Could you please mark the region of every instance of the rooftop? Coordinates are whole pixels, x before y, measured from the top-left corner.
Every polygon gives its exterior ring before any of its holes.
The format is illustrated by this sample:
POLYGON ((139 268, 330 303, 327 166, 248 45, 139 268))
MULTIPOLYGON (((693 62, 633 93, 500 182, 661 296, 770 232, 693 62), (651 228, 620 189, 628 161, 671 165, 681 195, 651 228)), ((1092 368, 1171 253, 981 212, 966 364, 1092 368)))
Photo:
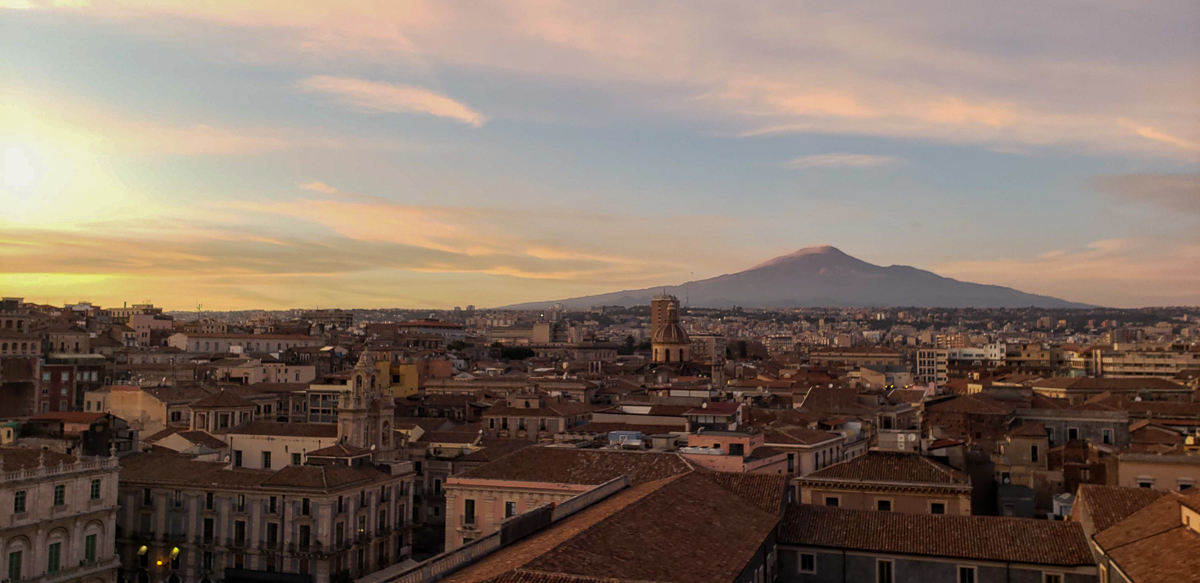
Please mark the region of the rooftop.
POLYGON ((805 504, 792 504, 787 507, 780 527, 779 544, 834 548, 858 551, 1057 566, 1063 567, 1093 565, 1093 558, 1080 523, 1002 517, 917 514, 854 510, 805 504))
POLYGON ((800 478, 801 481, 814 480, 823 480, 881 483, 908 483, 935 484, 951 486, 970 486, 969 477, 963 472, 919 455, 904 453, 876 451, 870 451, 863 455, 825 467, 800 478))
POLYGON ((481 479, 587 485, 599 485, 623 475, 629 475, 634 485, 684 473, 691 470, 691 466, 677 454, 599 450, 588 450, 540 447, 535 446, 521 449, 454 477, 462 479, 481 479))

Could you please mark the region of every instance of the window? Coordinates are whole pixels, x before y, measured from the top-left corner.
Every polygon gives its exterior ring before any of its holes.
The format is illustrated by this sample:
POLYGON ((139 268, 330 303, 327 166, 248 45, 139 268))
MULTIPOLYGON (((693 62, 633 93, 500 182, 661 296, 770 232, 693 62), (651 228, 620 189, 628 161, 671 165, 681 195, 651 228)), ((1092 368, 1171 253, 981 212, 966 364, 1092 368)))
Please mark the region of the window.
POLYGON ((226 413, 222 413, 218 415, 218 428, 228 428, 230 423, 230 415, 226 413))
POLYGON ((1113 442, 1113 431, 1110 429, 1102 429, 1102 438, 1103 444, 1111 445, 1113 442))
POLYGON ((960 566, 958 569, 958 583, 976 583, 976 567, 960 566))
POLYGON ((96 545, 97 535, 95 534, 86 535, 84 549, 85 560, 89 563, 94 563, 96 560, 96 545))
POLYGON ((944 502, 932 502, 930 505, 930 514, 942 515, 946 513, 946 506, 944 502))
POLYGON ((511 501, 507 501, 505 504, 505 518, 511 517, 516 515, 516 502, 511 501))
POLYGON ((214 535, 214 518, 205 518, 203 526, 203 537, 206 542, 212 542, 214 535))
POLYGON ((464 502, 464 515, 463 519, 465 524, 475 524, 475 500, 471 499, 466 499, 464 502))
POLYGON ((310 498, 303 498, 301 506, 301 515, 308 516, 310 513, 310 498))
POLYGON ((213 567, 213 552, 204 552, 203 556, 202 565, 205 570, 211 570, 213 567))
POLYGON ((1064 583, 1064 578, 1063 574, 1057 573, 1043 573, 1043 583, 1064 583))
POLYGON ((182 491, 176 490, 173 495, 173 503, 174 507, 178 508, 182 507, 183 498, 182 497, 182 491))
POLYGON ((799 560, 799 570, 801 573, 816 574, 816 556, 812 553, 800 553, 799 560))
POLYGON ((234 450, 234 467, 242 467, 242 451, 238 450, 234 450))
POLYGON ((8 558, 8 579, 11 581, 17 581, 21 579, 22 571, 22 551, 14 551, 9 553, 8 558))
POLYGON ((245 512, 245 496, 239 494, 236 499, 236 505, 235 510, 239 512, 245 512))
POLYGON ((47 572, 52 573, 56 573, 60 570, 61 554, 61 542, 56 542, 49 545, 47 556, 47 572))
POLYGON ((101 490, 101 479, 92 479, 90 487, 90 500, 96 500, 100 498, 101 490))
POLYGON ((292 453, 292 465, 302 465, 302 457, 300 453, 292 453))
POLYGON ((1178 486, 1178 491, 1183 492, 1191 490, 1194 486, 1194 481, 1188 478, 1180 478, 1177 480, 1178 486))
POLYGON ((278 543, 278 531, 279 525, 276 523, 267 523, 266 538, 266 543, 269 548, 275 548, 278 543))
POLYGON ((271 451, 262 451, 262 465, 263 469, 271 469, 271 451))
POLYGON ((269 498, 268 511, 270 513, 277 513, 277 497, 271 496, 269 498))
POLYGON ((894 563, 889 560, 877 560, 876 579, 877 583, 894 583, 894 563))
POLYGON ((1002 516, 1006 516, 1010 517, 1015 516, 1015 505, 1010 503, 1003 504, 1002 512, 1002 516))
POLYGON ((311 526, 306 524, 299 525, 299 545, 301 550, 308 550, 311 540, 311 526))
POLYGON ((234 525, 234 541, 236 545, 243 546, 245 543, 246 521, 236 521, 234 525))
POLYGON ((53 501, 53 505, 56 507, 65 505, 65 485, 60 484, 54 486, 53 501))
POLYGON ((1137 478, 1137 484, 1139 488, 1144 488, 1149 489, 1154 487, 1155 482, 1154 478, 1142 477, 1137 478))
POLYGON ((1067 429, 1067 437, 1068 441, 1073 441, 1079 439, 1079 432, 1077 428, 1071 427, 1067 429))
POLYGON ((876 510, 881 511, 892 511, 892 502, 893 501, 889 500, 880 499, 876 501, 876 510))
POLYGON ((14 506, 13 510, 14 514, 24 513, 26 510, 26 491, 22 490, 14 493, 14 506))
POLYGON ((1030 454, 1031 462, 1035 463, 1039 463, 1039 447, 1036 445, 1031 445, 1030 454))
POLYGON ((345 539, 345 525, 341 522, 337 522, 335 529, 335 544, 340 547, 345 539))
POLYGON ((838 507, 840 505, 840 501, 838 497, 834 496, 826 496, 824 502, 826 506, 834 507, 838 507))
POLYGON ((214 504, 214 494, 211 492, 207 492, 205 496, 205 510, 213 510, 214 504))

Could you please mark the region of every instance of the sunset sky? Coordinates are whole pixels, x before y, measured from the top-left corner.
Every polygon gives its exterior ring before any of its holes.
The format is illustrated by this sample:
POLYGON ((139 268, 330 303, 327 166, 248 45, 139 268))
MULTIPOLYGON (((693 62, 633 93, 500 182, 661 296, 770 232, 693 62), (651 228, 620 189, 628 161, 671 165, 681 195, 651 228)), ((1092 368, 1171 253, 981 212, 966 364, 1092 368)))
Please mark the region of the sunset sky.
POLYGON ((207 308, 491 306, 682 282, 737 271, 801 247, 826 243, 873 264, 909 264, 951 277, 1112 307, 1200 303, 1200 1, 975 2, 401 2, 0 0, 0 293, 42 303, 151 301, 170 309, 207 308))

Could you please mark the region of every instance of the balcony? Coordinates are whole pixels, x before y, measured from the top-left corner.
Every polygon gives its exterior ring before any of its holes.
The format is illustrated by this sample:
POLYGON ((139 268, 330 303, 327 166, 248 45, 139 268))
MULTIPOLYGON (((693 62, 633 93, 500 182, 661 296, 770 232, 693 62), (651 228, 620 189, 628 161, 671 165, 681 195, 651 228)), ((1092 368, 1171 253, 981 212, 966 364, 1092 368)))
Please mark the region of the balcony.
POLYGON ((81 580, 93 574, 120 567, 119 557, 115 555, 107 559, 90 563, 82 562, 79 566, 67 568, 60 568, 57 572, 43 574, 25 579, 21 579, 21 583, 52 583, 62 581, 68 581, 81 580))
POLYGON ((194 544, 199 545, 207 545, 211 546, 217 544, 215 536, 211 535, 198 535, 194 537, 194 544))
POLYGON ((465 530, 479 530, 479 526, 477 521, 477 517, 474 516, 460 515, 460 529, 465 530))

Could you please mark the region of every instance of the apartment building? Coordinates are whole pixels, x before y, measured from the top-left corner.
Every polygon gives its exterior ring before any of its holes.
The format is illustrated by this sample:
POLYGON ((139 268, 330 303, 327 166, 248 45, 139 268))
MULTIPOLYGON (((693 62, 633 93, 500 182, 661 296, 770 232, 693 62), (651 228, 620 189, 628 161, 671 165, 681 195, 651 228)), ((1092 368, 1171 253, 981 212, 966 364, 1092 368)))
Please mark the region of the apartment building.
POLYGON ((412 465, 407 462, 369 464, 370 454, 360 449, 343 453, 329 452, 322 465, 289 465, 277 470, 238 468, 224 461, 200 461, 174 453, 141 453, 122 459, 118 549, 123 561, 122 577, 137 582, 263 581, 268 580, 325 583, 343 570, 356 579, 408 558, 410 550, 412 465))
POLYGON ((566 449, 534 446, 521 449, 491 462, 449 478, 444 485, 446 522, 445 549, 449 551, 497 532, 502 521, 543 505, 562 503, 593 488, 623 476, 628 476, 634 486, 688 472, 693 469, 682 457, 674 453, 633 452, 625 451, 566 449))
POLYGON ((248 352, 279 352, 296 347, 314 347, 322 345, 321 339, 312 336, 296 334, 253 334, 231 333, 201 333, 181 332, 168 336, 167 345, 187 352, 227 353, 236 348, 248 352))
POLYGON ((949 582, 960 583, 1097 583, 1108 580, 1101 578, 1083 529, 1078 523, 981 516, 947 516, 863 511, 804 504, 790 504, 780 522, 778 539, 779 583, 845 583, 858 582, 903 583, 949 582))
POLYGON ((115 541, 119 467, 115 458, 84 458, 34 448, 0 447, 0 522, 0 559, 3 563, 5 579, 13 582, 22 580, 40 583, 60 583, 81 581, 101 583, 116 583, 119 558, 113 551, 115 541))
POLYGON ((944 387, 948 379, 948 349, 942 348, 926 348, 917 351, 915 381, 919 384, 927 384, 932 383, 939 388, 944 387))
POLYGON ((969 515, 971 511, 971 481, 964 472, 916 454, 870 451, 865 455, 829 466, 796 479, 800 501, 804 503, 860 510, 911 513, 969 515))

